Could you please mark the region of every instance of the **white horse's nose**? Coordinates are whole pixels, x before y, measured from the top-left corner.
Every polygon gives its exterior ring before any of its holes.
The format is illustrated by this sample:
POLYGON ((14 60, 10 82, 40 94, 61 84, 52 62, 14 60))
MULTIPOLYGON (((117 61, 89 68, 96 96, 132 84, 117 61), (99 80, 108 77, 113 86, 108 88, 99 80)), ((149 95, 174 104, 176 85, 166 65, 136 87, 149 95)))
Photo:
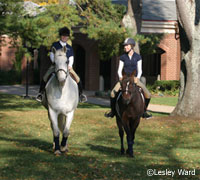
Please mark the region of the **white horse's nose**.
POLYGON ((59 82, 61 83, 65 81, 66 77, 66 73, 63 71, 61 70, 57 72, 57 77, 59 82))

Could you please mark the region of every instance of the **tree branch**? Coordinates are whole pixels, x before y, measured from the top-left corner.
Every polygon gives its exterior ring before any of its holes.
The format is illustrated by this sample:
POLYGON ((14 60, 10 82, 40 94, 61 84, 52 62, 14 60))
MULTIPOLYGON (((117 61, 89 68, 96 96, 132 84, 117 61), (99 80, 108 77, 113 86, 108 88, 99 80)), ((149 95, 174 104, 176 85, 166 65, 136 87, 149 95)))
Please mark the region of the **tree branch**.
MULTIPOLYGON (((77 6, 80 11, 80 12, 84 12, 84 11, 81 6, 78 2, 75 2, 77 6)), ((89 22, 89 17, 87 16, 85 16, 88 22, 89 22)))

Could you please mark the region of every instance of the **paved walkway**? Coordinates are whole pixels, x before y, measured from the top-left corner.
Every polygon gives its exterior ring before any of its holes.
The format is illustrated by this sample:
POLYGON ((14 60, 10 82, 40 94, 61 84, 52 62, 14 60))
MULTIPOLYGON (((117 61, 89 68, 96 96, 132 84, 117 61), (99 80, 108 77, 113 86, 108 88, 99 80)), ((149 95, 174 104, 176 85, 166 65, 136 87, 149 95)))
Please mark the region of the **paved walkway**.
MULTIPOLYGON (((0 93, 12 94, 17 95, 24 96, 29 95, 27 96, 35 97, 38 92, 39 86, 35 85, 30 85, 28 88, 28 94, 26 94, 26 86, 22 85, 11 85, 13 86, 7 85, 1 85, 0 88, 0 93)), ((108 99, 98 98, 100 97, 95 97, 95 92, 93 91, 84 91, 84 94, 86 94, 88 98, 88 102, 94 104, 102 105, 105 106, 109 106, 109 104, 110 104, 108 99)), ((149 104, 148 110, 153 112, 166 113, 170 113, 172 112, 174 108, 173 106, 157 105, 153 104, 149 104)))

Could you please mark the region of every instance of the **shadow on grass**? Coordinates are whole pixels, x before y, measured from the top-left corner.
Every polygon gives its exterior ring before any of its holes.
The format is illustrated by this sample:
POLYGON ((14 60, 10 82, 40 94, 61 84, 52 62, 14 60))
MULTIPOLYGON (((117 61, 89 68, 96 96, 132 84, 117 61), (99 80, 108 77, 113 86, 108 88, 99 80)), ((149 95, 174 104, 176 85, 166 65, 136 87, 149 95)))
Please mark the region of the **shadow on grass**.
MULTIPOLYGON (((24 97, 16 95, 0 94, 0 98, 1 102, 0 106, 0 110, 13 111, 20 111, 36 109, 46 109, 41 105, 42 104, 38 102, 33 98, 25 99, 24 97)), ((98 105, 87 103, 79 103, 78 106, 78 108, 94 109, 99 108, 107 108, 106 106, 98 105)))
POLYGON ((170 114, 171 113, 161 112, 148 110, 148 112, 155 114, 153 115, 164 116, 169 116, 170 114))
MULTIPOLYGON (((1 172, 0 179, 11 180, 15 179, 28 180, 73 180, 71 179, 82 180, 106 179, 113 180, 131 180, 158 179, 199 179, 199 176, 178 176, 177 169, 183 168, 184 169, 188 168, 190 164, 198 158, 197 152, 200 147, 199 143, 193 144, 196 139, 191 138, 196 131, 200 129, 197 128, 198 122, 177 120, 169 120, 165 117, 153 118, 146 121, 142 121, 136 133, 135 146, 134 144, 135 158, 130 158, 120 155, 120 139, 118 135, 118 130, 113 127, 114 122, 105 120, 105 119, 90 120, 89 112, 84 120, 78 121, 74 124, 76 135, 80 133, 77 137, 73 136, 73 143, 70 143, 70 152, 66 155, 62 155, 58 157, 54 156, 51 150, 52 146, 51 140, 44 140, 47 132, 46 128, 41 128, 39 121, 30 122, 24 127, 19 123, 19 119, 14 120, 7 118, 0 114, 1 119, 5 119, 1 126, 1 136, 0 140, 1 144, 0 151, 1 155, 0 164, 0 168, 1 172), (169 170, 176 171, 176 176, 172 178, 171 175, 147 177, 147 169, 154 169, 157 173, 160 169, 162 171, 169 170), (29 134, 23 134, 23 128, 27 128, 31 126, 32 131, 41 132, 41 136, 39 137, 29 134), (87 130, 85 134, 78 129, 87 130), (185 150, 187 155, 182 156, 185 150), (189 127, 192 122, 194 127, 189 127), (177 151, 181 156, 176 156, 177 151), (176 150, 183 149, 183 152, 176 150), (102 122, 97 124, 97 120, 102 122), (39 128, 33 128, 34 125, 39 128)), ((126 144, 126 139, 124 136, 124 144, 126 144)))
POLYGON ((83 108, 84 109, 85 108, 90 109, 103 108, 108 108, 108 107, 100 105, 93 104, 89 103, 79 103, 78 106, 78 108, 83 108))
POLYGON ((31 99, 25 99, 24 97, 15 95, 1 94, 0 93, 0 98, 1 102, 0 106, 0 110, 12 111, 16 110, 14 111, 21 111, 35 109, 41 109, 43 108, 40 103, 39 104, 36 100, 29 98, 31 99))
MULTIPOLYGON (((153 143, 153 139, 150 138, 145 141, 136 144, 136 158, 130 158, 119 154, 119 150, 108 144, 104 146, 105 145, 85 144, 94 152, 98 152, 98 155, 93 155, 93 153, 84 155, 79 150, 69 149, 76 152, 70 152, 66 155, 62 155, 58 157, 54 156, 51 150, 51 143, 38 139, 31 139, 31 136, 27 139, 9 138, 1 137, 0 141, 9 142, 16 145, 12 147, 7 147, 5 146, 1 147, 1 156, 3 157, 1 161, 7 161, 1 168, 1 175, 2 179, 7 179, 11 180, 16 179, 51 180, 56 180, 85 179, 89 180, 100 179, 123 180, 134 179, 138 180, 149 179, 171 179, 198 179, 197 176, 177 176, 177 170, 184 166, 181 161, 177 160, 172 153, 173 147, 169 147, 169 144, 174 140, 163 136, 161 137, 167 140, 160 148, 159 144, 154 145, 151 153, 148 152, 148 144, 153 143), (147 176, 147 169, 153 169, 155 172, 169 170, 176 171, 175 177, 169 175, 161 176, 156 175, 151 178, 147 176), (162 158, 166 157, 166 162, 162 165, 162 158), (105 155, 110 156, 105 159, 105 155), (139 149, 142 153, 138 153, 139 149)), ((140 136, 146 136, 146 132, 141 132, 140 136)), ((149 133, 150 136, 157 136, 157 134, 149 133)), ((79 148, 83 151, 84 151, 84 148, 79 148)))

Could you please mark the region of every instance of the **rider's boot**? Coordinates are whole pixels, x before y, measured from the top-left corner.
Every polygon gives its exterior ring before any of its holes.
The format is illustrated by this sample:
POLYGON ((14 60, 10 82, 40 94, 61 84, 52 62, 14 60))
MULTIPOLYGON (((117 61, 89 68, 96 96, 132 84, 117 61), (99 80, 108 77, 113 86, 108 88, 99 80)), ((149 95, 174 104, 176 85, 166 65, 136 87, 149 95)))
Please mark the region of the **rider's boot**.
POLYGON ((45 89, 46 83, 42 78, 41 84, 40 82, 40 87, 39 92, 36 97, 36 99, 38 102, 42 102, 42 99, 44 91, 45 89))
POLYGON ((149 104, 150 100, 151 99, 146 99, 145 97, 145 106, 146 106, 142 117, 146 119, 150 119, 152 116, 152 114, 147 113, 147 108, 149 104))
POLYGON ((87 96, 83 94, 83 90, 81 81, 78 82, 79 96, 79 102, 82 102, 83 103, 87 101, 87 96))
POLYGON ((111 111, 104 114, 105 117, 109 118, 113 118, 115 115, 115 108, 116 98, 114 97, 115 98, 110 97, 110 103, 111 111))

